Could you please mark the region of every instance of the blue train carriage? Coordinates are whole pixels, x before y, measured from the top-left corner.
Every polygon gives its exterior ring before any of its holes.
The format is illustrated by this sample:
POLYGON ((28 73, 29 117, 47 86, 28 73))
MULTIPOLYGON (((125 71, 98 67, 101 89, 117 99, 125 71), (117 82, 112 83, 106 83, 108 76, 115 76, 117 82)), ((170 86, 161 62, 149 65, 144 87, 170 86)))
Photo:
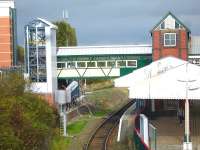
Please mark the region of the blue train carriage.
POLYGON ((140 68, 149 64, 152 62, 152 49, 151 45, 118 45, 116 46, 89 46, 67 47, 59 47, 57 53, 57 74, 58 80, 81 79, 96 79, 100 78, 107 79, 114 78, 126 75, 126 74, 130 73, 134 70, 140 68))

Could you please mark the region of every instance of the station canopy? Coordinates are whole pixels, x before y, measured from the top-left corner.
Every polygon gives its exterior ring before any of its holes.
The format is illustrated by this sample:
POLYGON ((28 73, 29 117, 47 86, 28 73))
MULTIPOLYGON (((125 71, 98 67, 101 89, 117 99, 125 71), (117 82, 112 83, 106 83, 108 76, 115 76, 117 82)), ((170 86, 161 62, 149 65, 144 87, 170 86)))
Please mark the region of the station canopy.
POLYGON ((200 98, 200 67, 174 57, 167 57, 160 60, 154 62, 147 66, 137 70, 133 72, 126 76, 119 78, 115 80, 115 87, 129 87, 129 98, 138 99, 186 99, 184 98, 199 100, 200 98))

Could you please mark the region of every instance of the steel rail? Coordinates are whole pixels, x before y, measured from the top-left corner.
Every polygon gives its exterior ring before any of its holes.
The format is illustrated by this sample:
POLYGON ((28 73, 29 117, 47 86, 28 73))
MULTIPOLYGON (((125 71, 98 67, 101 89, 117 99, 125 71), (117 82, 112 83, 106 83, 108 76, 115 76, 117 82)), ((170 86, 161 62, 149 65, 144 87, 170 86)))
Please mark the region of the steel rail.
POLYGON ((135 101, 130 101, 126 104, 120 109, 116 112, 111 115, 100 124, 94 131, 89 139, 87 144, 86 145, 85 150, 106 150, 107 148, 107 144, 109 137, 111 134, 113 129, 115 128, 119 121, 121 117, 124 113, 134 102, 135 101))

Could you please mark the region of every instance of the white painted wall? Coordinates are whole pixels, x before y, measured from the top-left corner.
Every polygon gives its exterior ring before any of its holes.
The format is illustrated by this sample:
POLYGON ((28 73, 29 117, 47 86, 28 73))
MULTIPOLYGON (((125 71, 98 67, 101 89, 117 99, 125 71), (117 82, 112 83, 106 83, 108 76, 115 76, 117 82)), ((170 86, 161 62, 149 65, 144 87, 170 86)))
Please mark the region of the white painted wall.
POLYGON ((75 77, 75 78, 78 77, 82 76, 85 77, 101 77, 106 76, 115 77, 119 77, 120 75, 120 69, 118 68, 107 69, 107 68, 102 69, 98 68, 97 69, 91 68, 87 69, 88 70, 84 69, 68 69, 58 70, 57 73, 59 75, 59 79, 60 78, 70 77, 68 78, 75 77))
POLYGON ((57 88, 57 84, 56 67, 56 63, 57 65, 56 60, 56 30, 47 26, 46 28, 45 26, 46 42, 46 60, 47 76, 47 84, 48 82, 47 89, 47 93, 54 93, 57 88))
POLYGON ((12 7, 10 8, 15 8, 14 0, 1 0, 0 3, 0 7, 4 7, 7 8, 12 7))
POLYGON ((30 90, 35 93, 38 93, 43 94, 47 93, 48 87, 48 83, 46 82, 33 82, 32 84, 31 82, 30 90))
POLYGON ((0 17, 9 17, 10 15, 10 9, 7 7, 8 8, 4 7, 0 7, 0 17))
POLYGON ((170 14, 165 20, 165 28, 168 29, 175 29, 175 20, 170 14))
POLYGON ((57 48, 56 43, 56 30, 55 28, 51 28, 51 54, 52 60, 51 64, 52 63, 51 65, 52 69, 51 67, 52 71, 52 92, 54 93, 57 89, 57 57, 56 52, 57 48))

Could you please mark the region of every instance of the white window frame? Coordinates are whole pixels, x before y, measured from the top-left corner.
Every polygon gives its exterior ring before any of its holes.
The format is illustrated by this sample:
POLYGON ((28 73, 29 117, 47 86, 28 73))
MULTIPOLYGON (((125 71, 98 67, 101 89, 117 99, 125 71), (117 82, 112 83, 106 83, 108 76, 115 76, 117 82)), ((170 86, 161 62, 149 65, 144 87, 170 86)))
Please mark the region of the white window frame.
POLYGON ((87 61, 86 64, 87 68, 97 68, 97 62, 95 61, 87 61), (94 63, 96 65, 91 67, 90 65, 89 67, 88 64, 88 63, 94 63))
MULTIPOLYGON (((167 47, 175 47, 176 45, 176 33, 164 33, 164 46, 167 47), (165 36, 167 35, 171 35, 169 36, 174 35, 175 35, 175 44, 171 44, 167 45, 166 42, 165 36)), ((169 39, 167 40, 171 41, 171 39, 169 39)), ((171 43, 172 42, 170 42, 170 43, 171 43)))
POLYGON ((106 61, 97 61, 97 66, 96 64, 97 68, 106 68, 106 61), (105 65, 103 66, 99 66, 98 63, 105 63, 105 65))
POLYGON ((106 67, 109 68, 116 68, 116 61, 114 60, 108 60, 110 61, 106 61, 106 67), (113 66, 109 66, 108 63, 110 62, 114 62, 114 65, 113 66))
POLYGON ((77 68, 76 62, 74 61, 68 61, 67 63, 66 61, 66 66, 65 67, 69 69, 72 69, 77 68), (75 66, 67 66, 71 63, 74 63, 75 66))
POLYGON ((65 66, 65 67, 56 67, 59 69, 67 68, 66 67, 66 63, 64 62, 57 62, 57 66, 59 64, 64 64, 65 66))
POLYGON ((76 64, 76 68, 86 68, 87 64, 87 62, 85 61, 77 61, 76 64), (85 63, 85 67, 82 67, 78 66, 78 63, 85 63))
POLYGON ((137 60, 127 60, 126 63, 127 68, 137 68, 137 60), (135 62, 135 66, 130 66, 129 67, 128 62, 135 62))
POLYGON ((127 64, 126 63, 126 60, 117 60, 117 63, 116 64, 118 68, 126 68, 127 64), (124 62, 126 64, 124 66, 122 66, 118 64, 120 62, 124 62))

